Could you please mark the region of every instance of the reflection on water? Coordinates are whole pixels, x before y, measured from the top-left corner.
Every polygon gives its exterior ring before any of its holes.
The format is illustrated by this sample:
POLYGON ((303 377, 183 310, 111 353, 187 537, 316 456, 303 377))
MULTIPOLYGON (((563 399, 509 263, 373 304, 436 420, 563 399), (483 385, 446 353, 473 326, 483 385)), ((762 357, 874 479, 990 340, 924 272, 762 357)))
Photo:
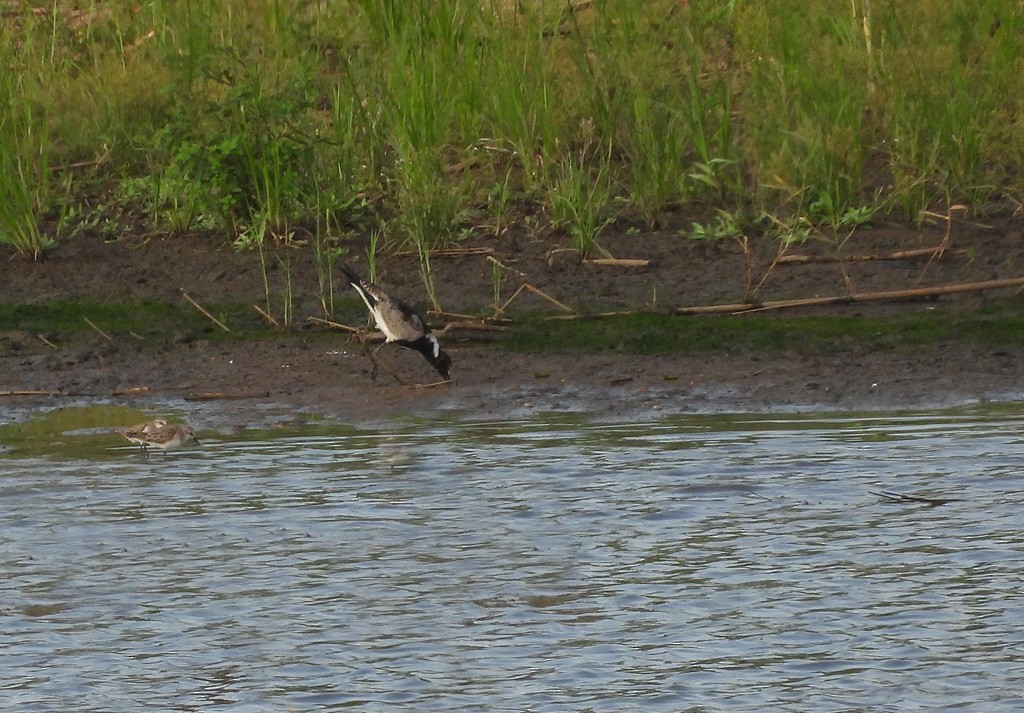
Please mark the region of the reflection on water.
POLYGON ((45 444, 7 437, 11 452, 0 460, 0 668, 0 702, 28 710, 373 710, 574 711, 583 710, 940 710, 1015 711, 1024 709, 1024 543, 1020 510, 1024 414, 1010 408, 898 416, 757 418, 687 417, 650 423, 596 424, 556 417, 501 423, 402 423, 379 432, 327 427, 269 433, 246 441, 200 433, 204 446, 143 460, 104 431, 80 426, 68 437, 80 454, 39 455, 45 444), (956 498, 948 505, 890 504, 872 493, 880 489, 956 498))

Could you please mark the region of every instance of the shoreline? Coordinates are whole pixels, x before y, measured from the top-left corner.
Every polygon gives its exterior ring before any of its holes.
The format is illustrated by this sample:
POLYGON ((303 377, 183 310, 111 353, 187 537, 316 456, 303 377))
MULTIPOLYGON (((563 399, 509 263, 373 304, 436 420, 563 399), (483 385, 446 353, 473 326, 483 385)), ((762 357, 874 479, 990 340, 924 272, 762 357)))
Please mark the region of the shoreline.
MULTIPOLYGON (((455 417, 468 420, 515 419, 550 413, 578 413, 597 420, 628 420, 690 414, 852 413, 930 409, 1024 401, 1024 350, 996 351, 934 347, 911 354, 852 354, 840 359, 789 354, 652 356, 580 353, 516 353, 490 347, 462 346, 451 349, 456 365, 453 384, 423 388, 393 383, 386 375, 371 383, 368 360, 353 345, 339 344, 337 349, 270 342, 264 350, 238 343, 214 345, 194 344, 147 355, 114 355, 55 365, 53 356, 12 365, 10 356, 1 359, 0 392, 39 391, 55 395, 6 395, 0 398, 0 409, 13 416, 82 404, 108 403, 154 413, 169 407, 205 427, 232 429, 291 422, 326 420, 360 424, 385 424, 392 419, 455 417)), ((429 368, 417 354, 396 348, 385 352, 388 367, 431 383, 429 368)))

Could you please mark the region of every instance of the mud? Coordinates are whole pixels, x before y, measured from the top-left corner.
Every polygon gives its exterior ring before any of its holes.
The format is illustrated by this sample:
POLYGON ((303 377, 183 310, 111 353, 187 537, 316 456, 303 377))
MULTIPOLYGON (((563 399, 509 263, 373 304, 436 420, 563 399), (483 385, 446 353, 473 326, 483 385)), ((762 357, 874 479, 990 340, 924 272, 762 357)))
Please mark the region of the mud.
MULTIPOLYGON (((176 334, 152 348, 127 335, 85 330, 48 340, 16 326, 0 335, 0 408, 10 411, 104 399, 152 410, 172 405, 226 424, 321 417, 351 422, 454 412, 470 418, 507 418, 544 411, 582 412, 597 418, 626 418, 659 413, 901 409, 1024 399, 1024 344, 985 349, 975 343, 916 345, 911 349, 875 351, 870 343, 828 356, 800 346, 763 353, 713 349, 701 354, 641 356, 615 350, 518 353, 487 342, 488 333, 451 334, 444 342, 454 361, 452 384, 430 385, 435 375, 419 355, 390 345, 380 353, 391 375, 369 380, 370 363, 354 339, 305 317, 324 316, 311 248, 282 247, 267 259, 267 282, 273 295, 292 285, 296 327, 288 334, 257 341, 215 340, 176 334)), ((638 310, 668 311, 685 306, 800 298, 978 282, 1024 275, 1024 222, 1011 212, 981 221, 959 221, 948 230, 943 220, 922 228, 892 224, 859 231, 850 239, 814 239, 780 253, 778 241, 697 241, 681 236, 684 220, 652 233, 620 226, 603 234, 600 243, 614 258, 647 261, 641 264, 583 262, 567 242, 553 246, 550 238, 515 230, 500 237, 466 241, 431 258, 438 301, 448 315, 489 312, 495 304, 495 274, 499 277, 499 304, 527 283, 552 299, 526 290, 506 310, 508 314, 563 311, 555 302, 585 313, 638 310), (901 251, 940 246, 941 254, 901 256, 901 251)), ((32 263, 4 253, 0 304, 35 304, 65 301, 118 304, 129 310, 142 300, 183 304, 183 291, 201 304, 265 303, 264 275, 256 254, 236 251, 219 235, 192 235, 107 242, 87 235, 59 243, 45 262, 32 263)), ((1004 289, 913 300, 832 306, 777 312, 777 319, 807 313, 861 317, 924 311, 980 312, 997 302, 1002 310, 1024 308, 1021 292, 1004 289)), ((380 255, 378 282, 397 296, 428 307, 415 256, 380 255)), ((366 272, 365 244, 355 238, 341 243, 347 262, 366 272)), ((342 278, 335 279, 337 297, 351 300, 342 278)))

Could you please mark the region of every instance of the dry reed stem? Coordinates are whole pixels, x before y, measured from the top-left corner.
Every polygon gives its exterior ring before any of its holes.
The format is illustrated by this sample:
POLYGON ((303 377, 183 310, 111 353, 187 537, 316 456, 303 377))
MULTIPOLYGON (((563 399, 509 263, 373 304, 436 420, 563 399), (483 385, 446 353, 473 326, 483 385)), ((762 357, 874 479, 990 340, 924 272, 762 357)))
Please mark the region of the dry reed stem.
POLYGON ((486 260, 491 263, 496 265, 504 270, 518 274, 520 277, 524 277, 527 275, 525 273, 516 269, 510 267, 504 264, 491 255, 487 255, 486 260))
POLYGON ((207 310, 190 296, 186 291, 182 289, 181 293, 185 299, 195 307, 199 311, 225 332, 230 332, 230 329, 221 321, 215 317, 207 310))
POLYGON ((362 330, 351 326, 326 319, 320 318, 313 316, 309 316, 306 320, 316 323, 321 324, 355 334, 359 334, 362 330))
POLYGON ((268 311, 255 304, 250 305, 273 326, 276 328, 280 328, 279 322, 268 311))
POLYGON ((688 314, 746 313, 786 308, 885 301, 896 301, 910 299, 1024 286, 1024 277, 1018 277, 978 282, 899 290, 873 292, 787 300, 769 301, 760 303, 742 304, 725 304, 676 308, 675 314, 688 314))
POLYGON ((49 340, 42 334, 38 334, 37 337, 39 339, 45 344, 50 347, 54 349, 59 349, 59 347, 55 344, 49 340))
POLYGON ((523 283, 515 292, 498 310, 499 313, 504 313, 505 309, 524 291, 530 291, 555 305, 566 312, 573 314, 578 314, 578 311, 568 306, 528 283, 523 283))
MULTIPOLYGON (((897 260, 909 259, 932 256, 936 253, 951 252, 958 254, 967 253, 966 249, 949 250, 941 245, 935 247, 901 250, 883 254, 864 254, 848 256, 842 260, 854 262, 897 260)), ((839 259, 834 256, 820 256, 791 254, 780 257, 774 264, 789 264, 824 263, 835 262, 839 259)))
POLYGON ((82 318, 87 324, 104 338, 110 342, 114 342, 114 339, 107 333, 102 330, 87 317, 83 316, 82 318))
MULTIPOLYGON (((408 387, 414 389, 424 389, 435 388, 447 385, 449 386, 453 383, 450 381, 441 380, 441 381, 432 382, 427 384, 415 384, 408 387)), ((399 381, 401 385, 405 386, 406 385, 399 381)))
MULTIPOLYGON (((493 255, 494 249, 487 247, 474 247, 470 248, 445 248, 428 251, 431 258, 442 257, 461 257, 477 255, 493 255)), ((401 251, 392 253, 392 257, 419 257, 419 251, 401 251)))
MULTIPOLYGON (((941 256, 951 243, 951 233, 953 221, 952 215, 954 210, 958 212, 967 212, 967 206, 960 204, 956 204, 948 207, 946 215, 942 218, 946 223, 946 229, 944 237, 936 253, 931 256, 923 268, 914 286, 918 287, 924 279, 926 273, 933 262, 936 258, 941 256)), ((936 214, 929 213, 927 214, 934 216, 936 214)))
POLYGON ((592 259, 587 259, 583 260, 583 264, 589 265, 602 266, 635 267, 648 267, 651 261, 647 259, 632 259, 610 258, 596 258, 592 259))

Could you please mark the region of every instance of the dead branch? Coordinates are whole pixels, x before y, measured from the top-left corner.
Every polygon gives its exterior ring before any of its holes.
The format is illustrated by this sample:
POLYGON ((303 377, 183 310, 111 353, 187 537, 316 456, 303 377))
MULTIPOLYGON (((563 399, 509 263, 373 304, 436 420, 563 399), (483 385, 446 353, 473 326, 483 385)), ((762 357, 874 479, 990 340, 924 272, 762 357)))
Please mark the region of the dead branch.
POLYGON ((839 295, 763 302, 682 307, 675 309, 676 314, 706 314, 752 312, 786 308, 903 300, 954 294, 1024 286, 1024 277, 1012 278, 920 288, 839 295))

